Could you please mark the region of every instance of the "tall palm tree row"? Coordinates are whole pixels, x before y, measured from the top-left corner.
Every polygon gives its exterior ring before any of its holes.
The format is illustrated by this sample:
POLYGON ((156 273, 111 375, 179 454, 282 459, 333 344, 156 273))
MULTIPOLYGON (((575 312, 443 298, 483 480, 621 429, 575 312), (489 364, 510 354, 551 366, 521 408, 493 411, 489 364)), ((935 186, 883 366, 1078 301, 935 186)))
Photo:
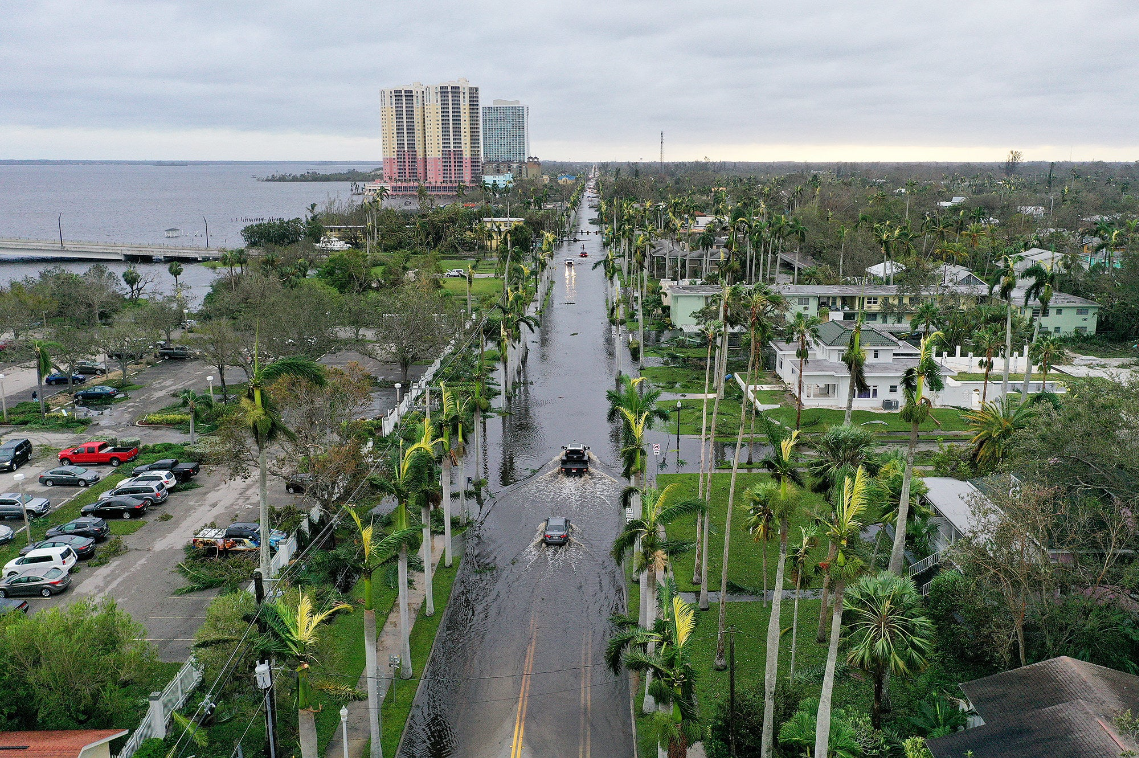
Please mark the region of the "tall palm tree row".
POLYGON ((895 534, 888 570, 899 575, 903 574, 904 552, 914 459, 920 425, 930 419, 937 421, 932 412, 932 401, 927 392, 940 392, 944 387, 940 366, 935 359, 933 351, 941 336, 940 331, 921 339, 918 364, 906 369, 902 377, 902 386, 905 402, 900 414, 901 419, 911 425, 906 457, 906 462, 895 528, 895 534))

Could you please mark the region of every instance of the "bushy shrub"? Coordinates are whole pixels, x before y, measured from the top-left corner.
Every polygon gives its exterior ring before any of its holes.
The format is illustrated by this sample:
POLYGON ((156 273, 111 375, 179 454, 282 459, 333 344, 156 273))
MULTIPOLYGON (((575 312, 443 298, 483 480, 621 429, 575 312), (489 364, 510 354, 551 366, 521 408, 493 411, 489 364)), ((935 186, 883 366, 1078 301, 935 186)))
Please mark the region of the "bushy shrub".
POLYGON ((139 422, 146 425, 156 425, 177 426, 184 424, 189 423, 191 416, 187 413, 152 413, 144 416, 139 422))
MULTIPOLYGON (((736 758, 747 758, 761 755, 761 742, 764 708, 763 683, 759 682, 754 687, 737 692, 734 723, 736 758)), ((709 735, 705 743, 705 750, 709 758, 729 758, 729 708, 728 699, 724 698, 717 703, 715 713, 709 725, 709 735)), ((791 718, 797 710, 804 694, 801 687, 789 684, 781 676, 776 682, 774 723, 778 726, 791 718)), ((775 741, 778 746, 778 728, 776 728, 775 741)))

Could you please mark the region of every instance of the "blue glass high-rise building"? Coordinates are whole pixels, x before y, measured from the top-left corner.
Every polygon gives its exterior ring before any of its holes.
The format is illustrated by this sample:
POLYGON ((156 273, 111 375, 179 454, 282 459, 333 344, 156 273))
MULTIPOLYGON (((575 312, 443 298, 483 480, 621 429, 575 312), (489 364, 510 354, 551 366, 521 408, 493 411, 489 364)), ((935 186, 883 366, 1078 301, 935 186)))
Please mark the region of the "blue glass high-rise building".
POLYGON ((529 133, 529 108, 518 101, 501 100, 495 99, 491 106, 482 106, 482 125, 483 161, 508 163, 525 165, 530 154, 529 133))

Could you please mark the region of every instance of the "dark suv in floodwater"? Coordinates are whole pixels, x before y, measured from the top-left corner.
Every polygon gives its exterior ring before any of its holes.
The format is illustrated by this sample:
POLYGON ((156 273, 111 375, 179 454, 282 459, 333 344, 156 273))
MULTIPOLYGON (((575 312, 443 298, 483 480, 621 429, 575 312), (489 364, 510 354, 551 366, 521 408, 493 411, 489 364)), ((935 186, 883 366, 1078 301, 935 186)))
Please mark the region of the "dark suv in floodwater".
POLYGON ((568 536, 570 528, 570 524, 568 519, 564 517, 549 517, 546 522, 543 533, 543 542, 548 545, 565 545, 568 541, 568 536))

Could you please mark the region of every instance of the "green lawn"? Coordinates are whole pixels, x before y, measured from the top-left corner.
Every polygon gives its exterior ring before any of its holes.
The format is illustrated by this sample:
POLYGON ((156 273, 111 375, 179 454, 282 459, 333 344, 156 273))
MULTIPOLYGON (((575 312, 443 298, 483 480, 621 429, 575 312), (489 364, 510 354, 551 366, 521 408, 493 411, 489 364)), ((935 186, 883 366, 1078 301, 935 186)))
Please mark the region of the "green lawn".
MULTIPOLYGON (((502 278, 477 278, 472 281, 471 288, 472 298, 476 299, 484 295, 498 295, 502 290, 502 278)), ((441 280, 444 292, 450 295, 465 298, 466 294, 466 281, 459 278, 445 278, 441 280)))
POLYGON ((474 259, 465 258, 463 259, 443 259, 439 261, 440 267, 445 271, 458 268, 466 270, 470 265, 475 264, 474 269, 476 273, 493 273, 496 268, 496 262, 487 256, 476 264, 474 259))

